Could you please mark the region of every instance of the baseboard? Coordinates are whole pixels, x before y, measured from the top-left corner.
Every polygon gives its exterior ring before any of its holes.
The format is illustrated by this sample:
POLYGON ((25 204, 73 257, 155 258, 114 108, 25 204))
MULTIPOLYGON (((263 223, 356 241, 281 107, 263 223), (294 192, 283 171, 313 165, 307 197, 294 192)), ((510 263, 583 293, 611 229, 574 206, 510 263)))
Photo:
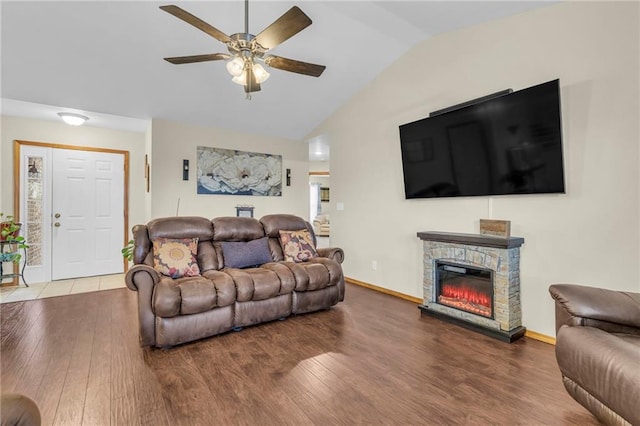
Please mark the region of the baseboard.
POLYGON ((407 300, 410 302, 417 303, 418 305, 422 303, 422 299, 405 294, 382 287, 357 280, 353 278, 345 277, 344 281, 361 287, 369 288, 376 291, 380 293, 388 294, 392 296, 398 297, 401 299, 407 300))
POLYGON ((531 338, 535 340, 541 341, 548 344, 555 345, 557 340, 553 337, 536 332, 535 331, 527 330, 525 333, 525 337, 527 337, 531 338))
POLYGON ((351 278, 345 276, 345 282, 367 288, 374 290, 378 292, 394 296, 417 304, 423 304, 423 299, 415 297, 398 292, 381 287, 351 278))
MULTIPOLYGON (((345 277, 345 282, 362 287, 403 299, 415 303, 419 305, 423 303, 423 299, 401 293, 355 279, 347 277, 345 277)), ((524 335, 529 338, 543 342, 548 344, 555 345, 556 338, 527 329, 524 335)))

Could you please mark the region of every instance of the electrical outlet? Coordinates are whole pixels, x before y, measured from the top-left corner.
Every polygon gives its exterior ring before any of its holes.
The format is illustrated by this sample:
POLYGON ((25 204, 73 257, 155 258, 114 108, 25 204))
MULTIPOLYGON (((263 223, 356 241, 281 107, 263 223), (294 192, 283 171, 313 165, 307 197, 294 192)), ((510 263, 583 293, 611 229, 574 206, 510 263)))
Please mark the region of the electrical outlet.
POLYGON ((378 265, 376 260, 374 260, 371 262, 371 266, 372 270, 377 270, 377 267, 378 265))

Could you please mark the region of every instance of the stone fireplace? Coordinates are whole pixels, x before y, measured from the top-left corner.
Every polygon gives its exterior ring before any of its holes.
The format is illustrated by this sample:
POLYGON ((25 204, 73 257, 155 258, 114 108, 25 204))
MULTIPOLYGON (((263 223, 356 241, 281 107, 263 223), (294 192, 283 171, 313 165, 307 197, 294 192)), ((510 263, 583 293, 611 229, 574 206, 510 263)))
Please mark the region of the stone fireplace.
POLYGON ((519 271, 520 247, 524 242, 523 238, 515 237, 505 238, 492 236, 435 232, 418 232, 418 236, 423 242, 424 300, 420 308, 422 313, 455 323, 501 340, 511 342, 521 337, 526 330, 521 323, 520 278, 519 271))

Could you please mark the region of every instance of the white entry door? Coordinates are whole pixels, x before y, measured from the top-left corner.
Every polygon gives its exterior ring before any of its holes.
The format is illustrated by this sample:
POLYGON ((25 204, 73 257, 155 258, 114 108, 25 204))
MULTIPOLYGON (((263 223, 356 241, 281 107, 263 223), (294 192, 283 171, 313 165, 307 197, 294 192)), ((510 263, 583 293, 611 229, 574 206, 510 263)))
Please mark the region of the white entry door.
POLYGON ((123 261, 120 252, 123 240, 124 218, 124 156, 120 154, 100 152, 60 149, 53 149, 52 204, 52 280, 119 273, 123 272, 123 261))

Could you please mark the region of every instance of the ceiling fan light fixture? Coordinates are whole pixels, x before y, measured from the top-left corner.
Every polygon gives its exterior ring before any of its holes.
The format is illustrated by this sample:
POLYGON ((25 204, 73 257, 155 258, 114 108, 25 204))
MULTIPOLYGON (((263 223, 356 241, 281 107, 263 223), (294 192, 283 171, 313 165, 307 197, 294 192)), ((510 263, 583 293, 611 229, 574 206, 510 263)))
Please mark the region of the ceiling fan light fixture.
POLYGON ((244 68, 244 61, 241 57, 237 56, 232 60, 227 62, 226 67, 226 68, 230 75, 237 77, 243 74, 244 68))
POLYGON ((243 86, 246 85, 246 74, 247 73, 243 72, 241 74, 232 78, 232 82, 243 86))
POLYGON ((57 115, 62 118, 63 121, 68 124, 74 126, 79 126, 85 123, 85 121, 89 120, 89 118, 83 115, 74 113, 63 112, 59 112, 57 115))
POLYGON ((270 76, 270 74, 259 64, 255 63, 253 66, 253 70, 257 83, 260 84, 267 80, 270 76))
POLYGON ((164 58, 168 62, 175 65, 211 61, 225 60, 227 70, 231 76, 234 83, 244 86, 247 99, 251 98, 250 94, 261 90, 261 83, 265 82, 270 76, 263 66, 256 63, 257 59, 272 68, 304 75, 319 77, 326 67, 322 65, 314 64, 272 55, 264 55, 269 51, 298 33, 312 24, 311 19, 295 5, 256 35, 249 33, 249 10, 248 6, 249 0, 244 0, 245 6, 245 25, 244 32, 228 35, 185 10, 175 5, 160 6, 160 9, 204 32, 227 46, 228 54, 216 53, 164 58))

